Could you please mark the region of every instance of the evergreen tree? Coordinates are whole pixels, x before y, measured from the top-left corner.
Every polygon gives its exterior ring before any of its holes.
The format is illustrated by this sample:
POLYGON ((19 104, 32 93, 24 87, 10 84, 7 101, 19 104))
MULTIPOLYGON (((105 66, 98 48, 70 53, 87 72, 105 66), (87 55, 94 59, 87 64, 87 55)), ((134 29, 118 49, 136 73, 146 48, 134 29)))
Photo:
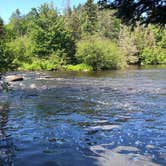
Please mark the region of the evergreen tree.
POLYGON ((10 21, 9 25, 10 27, 8 28, 12 29, 10 30, 14 32, 16 38, 16 36, 22 36, 23 34, 23 26, 21 13, 19 9, 16 9, 16 11, 12 13, 11 18, 10 16, 10 21))
POLYGON ((54 6, 47 4, 43 4, 38 10, 38 15, 34 23, 31 33, 31 37, 33 44, 33 49, 35 54, 41 57, 47 57, 51 55, 53 53, 60 52, 58 51, 62 52, 62 56, 66 55, 66 60, 70 62, 74 59, 75 49, 75 44, 69 31, 65 29, 65 21, 63 16, 59 16, 57 11, 52 7, 54 6))
POLYGON ((0 17, 0 72, 4 72, 7 68, 12 67, 10 66, 13 60, 13 58, 8 50, 6 45, 5 34, 5 28, 3 22, 3 21, 0 17))
POLYGON ((115 11, 113 10, 106 10, 108 9, 100 11, 98 13, 98 17, 99 31, 102 36, 108 38, 112 40, 117 41, 119 36, 120 31, 121 23, 120 19, 116 18, 114 15, 115 11))
POLYGON ((67 17, 66 20, 67 27, 72 34, 72 36, 75 41, 80 39, 81 37, 81 30, 80 21, 78 16, 76 12, 73 11, 70 17, 67 17))
POLYGON ((3 38, 4 34, 4 24, 2 18, 0 16, 0 40, 3 38))
POLYGON ((97 7, 94 3, 93 0, 87 0, 87 1, 84 6, 83 16, 82 18, 83 20, 82 19, 83 26, 82 24, 83 28, 83 31, 88 32, 86 33, 92 34, 96 31, 97 25, 97 7))

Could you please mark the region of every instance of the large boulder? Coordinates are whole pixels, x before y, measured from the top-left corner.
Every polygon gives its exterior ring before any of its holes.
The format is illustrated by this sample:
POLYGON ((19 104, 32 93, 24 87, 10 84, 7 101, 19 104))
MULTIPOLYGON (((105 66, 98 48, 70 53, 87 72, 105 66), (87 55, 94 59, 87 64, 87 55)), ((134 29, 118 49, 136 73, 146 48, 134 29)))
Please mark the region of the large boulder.
POLYGON ((19 75, 9 75, 11 76, 6 76, 5 78, 5 82, 9 82, 18 81, 22 81, 23 80, 23 76, 19 75))

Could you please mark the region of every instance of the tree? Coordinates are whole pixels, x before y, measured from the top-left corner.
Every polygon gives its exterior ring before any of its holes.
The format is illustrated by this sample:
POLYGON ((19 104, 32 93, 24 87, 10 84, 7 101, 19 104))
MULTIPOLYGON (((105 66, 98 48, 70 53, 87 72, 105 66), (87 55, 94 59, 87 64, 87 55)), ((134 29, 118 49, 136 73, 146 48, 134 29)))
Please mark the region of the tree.
POLYGON ((7 68, 11 67, 10 64, 12 63, 13 59, 10 53, 7 48, 5 38, 5 28, 3 22, 3 21, 0 17, 0 72, 4 72, 7 68))
POLYGON ((80 40, 77 44, 77 51, 76 56, 78 60, 78 62, 86 64, 90 66, 92 66, 93 70, 116 69, 126 66, 125 58, 123 55, 123 54, 119 48, 116 43, 112 42, 111 40, 105 39, 101 39, 100 37, 92 36, 87 39, 80 40))
POLYGON ((66 25, 69 30, 72 34, 72 36, 75 41, 80 39, 81 37, 81 32, 80 21, 78 16, 76 12, 73 11, 71 15, 69 16, 71 17, 66 17, 66 24, 68 25, 66 25))
POLYGON ((43 4, 37 11, 37 16, 32 28, 31 33, 31 39, 33 43, 33 53, 40 57, 47 57, 54 53, 58 52, 62 52, 62 56, 66 55, 65 59, 69 62, 70 62, 74 59, 75 49, 75 44, 73 38, 72 40, 72 35, 69 31, 65 29, 65 21, 63 16, 59 16, 58 12, 54 9, 52 5, 47 4, 43 4))
POLYGON ((119 35, 120 31, 121 23, 120 19, 119 19, 114 16, 114 12, 116 11, 112 10, 103 10, 98 12, 98 17, 99 31, 101 34, 103 36, 110 39, 115 41, 118 40, 119 35))
POLYGON ((3 38, 4 34, 4 24, 2 18, 0 16, 0 40, 3 38))
POLYGON ((12 13, 11 17, 10 18, 9 29, 11 29, 15 35, 16 36, 22 36, 23 34, 23 25, 22 20, 23 16, 22 18, 21 13, 19 9, 16 9, 16 11, 12 13))
POLYGON ((119 36, 119 38, 118 42, 119 46, 123 52, 123 53, 126 57, 128 65, 129 64, 137 64, 139 60, 138 55, 139 51, 137 47, 137 46, 134 41, 135 39, 133 33, 134 32, 131 32, 129 27, 125 26, 124 25, 121 29, 119 36))
POLYGON ((94 5, 93 0, 87 0, 87 1, 84 6, 84 9, 82 15, 83 13, 82 19, 82 23, 83 31, 87 32, 88 33, 93 34, 96 29, 97 23, 97 8, 95 4, 94 5))
POLYGON ((112 8, 117 9, 116 15, 122 18, 122 20, 123 20, 128 23, 134 23, 139 20, 142 22, 140 23, 152 23, 159 24, 165 26, 166 22, 166 1, 164 0, 123 0, 114 0, 110 2, 111 1, 105 0, 99 0, 98 3, 99 4, 101 9, 104 8, 112 8))

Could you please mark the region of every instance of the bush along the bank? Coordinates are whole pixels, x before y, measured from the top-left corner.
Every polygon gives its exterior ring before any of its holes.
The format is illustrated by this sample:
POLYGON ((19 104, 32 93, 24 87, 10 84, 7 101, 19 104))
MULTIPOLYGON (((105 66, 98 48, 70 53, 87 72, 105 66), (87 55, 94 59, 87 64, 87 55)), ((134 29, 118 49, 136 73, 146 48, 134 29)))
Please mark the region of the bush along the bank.
POLYGON ((64 66, 64 69, 67 71, 86 71, 84 72, 88 71, 92 71, 93 70, 92 66, 82 63, 81 64, 73 65, 68 65, 64 66))
POLYGON ((77 43, 77 48, 76 57, 79 63, 83 63, 93 67, 93 70, 101 70, 114 69, 118 69, 122 68, 126 66, 126 60, 121 51, 116 44, 110 41, 111 40, 97 38, 93 37, 90 37, 90 38, 82 40, 77 43))
POLYGON ((54 70, 58 70, 62 69, 62 66, 66 64, 66 62, 63 58, 58 56, 58 53, 54 53, 48 57, 44 59, 45 58, 34 58, 30 60, 33 62, 29 63, 26 63, 26 62, 21 65, 19 69, 22 70, 45 70, 49 71, 54 70))
POLYGON ((166 49, 158 47, 156 48, 145 48, 142 53, 140 57, 141 65, 152 65, 150 64, 154 65, 161 64, 166 64, 166 49))

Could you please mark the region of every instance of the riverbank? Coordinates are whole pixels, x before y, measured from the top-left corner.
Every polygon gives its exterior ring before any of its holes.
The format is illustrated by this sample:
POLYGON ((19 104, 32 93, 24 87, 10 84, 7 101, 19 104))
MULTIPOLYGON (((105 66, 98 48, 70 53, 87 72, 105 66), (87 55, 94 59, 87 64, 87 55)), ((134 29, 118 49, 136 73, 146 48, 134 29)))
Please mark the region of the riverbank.
MULTIPOLYGON (((43 69, 41 67, 29 66, 28 68, 28 66, 24 68, 19 68, 18 72, 19 71, 66 71, 66 72, 70 71, 74 71, 79 72, 79 71, 84 72, 90 72, 94 71, 92 67, 88 65, 84 64, 78 64, 76 65, 66 65, 56 69, 51 68, 43 69)), ((162 69, 166 68, 166 65, 164 64, 162 65, 128 65, 124 67, 126 68, 118 69, 119 70, 123 70, 138 69, 157 69, 164 68, 162 69)), ((101 71, 112 71, 110 70, 98 70, 101 71)))
POLYGON ((36 68, 28 68, 24 69, 24 70, 20 68, 18 71, 14 70, 15 71, 8 71, 2 75, 1 76, 0 86, 0 90, 6 89, 7 88, 10 81, 7 77, 11 75, 11 76, 15 81, 15 79, 19 81, 19 80, 23 80, 22 72, 24 76, 25 73, 30 73, 35 72, 40 73, 51 72, 60 73, 67 76, 69 73, 69 75, 72 73, 76 75, 82 73, 81 75, 92 75, 97 74, 97 75, 101 73, 110 73, 110 72, 114 73, 119 72, 123 72, 125 73, 126 71, 135 70, 143 69, 147 70, 160 69, 166 69, 166 65, 148 65, 144 66, 136 65, 129 65, 125 68, 120 70, 106 70, 94 71, 93 72, 92 67, 89 66, 84 64, 79 64, 81 65, 73 65, 63 66, 63 68, 55 70, 49 71, 51 70, 44 70, 40 68, 34 69, 36 68))

